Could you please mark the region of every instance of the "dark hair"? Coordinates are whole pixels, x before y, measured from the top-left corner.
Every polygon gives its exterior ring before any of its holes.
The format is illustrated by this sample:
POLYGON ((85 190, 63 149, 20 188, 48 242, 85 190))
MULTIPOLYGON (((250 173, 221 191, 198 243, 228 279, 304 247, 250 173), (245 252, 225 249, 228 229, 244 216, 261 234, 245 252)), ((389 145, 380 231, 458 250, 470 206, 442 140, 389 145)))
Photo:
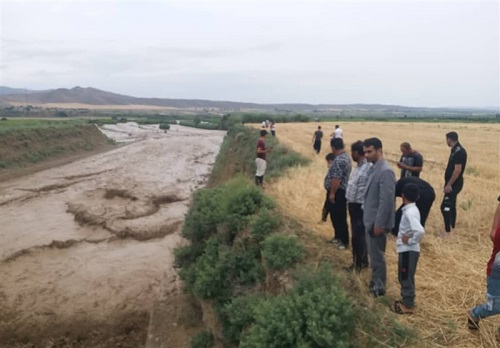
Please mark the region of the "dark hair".
POLYGON ((344 143, 342 138, 332 138, 330 142, 331 147, 337 150, 345 149, 344 148, 344 143))
POLYGON ((409 201, 412 202, 416 202, 419 197, 420 193, 419 187, 415 184, 413 183, 409 183, 404 186, 402 195, 409 201))
POLYGON ((356 152, 361 155, 364 155, 363 142, 364 141, 359 140, 357 141, 351 145, 351 151, 356 152))
POLYGON ((363 145, 364 147, 368 147, 373 146, 375 150, 382 149, 382 144, 381 140, 375 137, 371 138, 369 138, 364 140, 363 145))
POLYGON ((458 141, 458 134, 456 132, 452 131, 453 132, 450 132, 446 134, 446 138, 448 138, 454 141, 458 141))
POLYGON ((339 128, 339 125, 335 125, 335 128, 339 128))
POLYGON ((335 157, 336 156, 332 153, 328 153, 325 157, 326 161, 333 161, 335 157))
POLYGON ((268 134, 268 132, 264 129, 263 128, 260 132, 260 136, 264 136, 268 134))
POLYGON ((405 150, 410 150, 412 149, 410 143, 406 142, 404 142, 399 146, 402 148, 407 149, 405 150))
POLYGON ((318 129, 321 129, 321 126, 318 126, 318 129))

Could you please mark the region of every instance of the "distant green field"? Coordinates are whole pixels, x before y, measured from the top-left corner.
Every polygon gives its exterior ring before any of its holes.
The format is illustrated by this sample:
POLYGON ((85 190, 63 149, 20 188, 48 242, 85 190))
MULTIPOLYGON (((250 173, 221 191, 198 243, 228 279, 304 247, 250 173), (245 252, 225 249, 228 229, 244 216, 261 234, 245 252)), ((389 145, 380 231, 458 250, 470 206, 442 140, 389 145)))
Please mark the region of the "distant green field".
POLYGON ((64 128, 79 125, 87 124, 88 122, 82 119, 60 120, 32 119, 11 119, 0 121, 0 134, 10 133, 11 131, 27 130, 43 128, 64 128))

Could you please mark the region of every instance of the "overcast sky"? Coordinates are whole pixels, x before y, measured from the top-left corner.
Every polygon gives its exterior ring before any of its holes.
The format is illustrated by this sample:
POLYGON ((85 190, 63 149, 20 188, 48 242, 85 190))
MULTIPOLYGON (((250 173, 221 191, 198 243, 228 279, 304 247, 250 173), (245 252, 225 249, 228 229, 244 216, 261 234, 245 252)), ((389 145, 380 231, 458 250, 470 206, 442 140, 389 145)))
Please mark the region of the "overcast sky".
POLYGON ((499 1, 454 2, 366 1, 164 1, 147 2, 114 1, 60 2, 0 2, 0 85, 32 89, 93 87, 118 93, 142 97, 187 98, 273 103, 277 102, 336 103, 372 103, 417 106, 449 106, 500 107, 500 58, 499 1))

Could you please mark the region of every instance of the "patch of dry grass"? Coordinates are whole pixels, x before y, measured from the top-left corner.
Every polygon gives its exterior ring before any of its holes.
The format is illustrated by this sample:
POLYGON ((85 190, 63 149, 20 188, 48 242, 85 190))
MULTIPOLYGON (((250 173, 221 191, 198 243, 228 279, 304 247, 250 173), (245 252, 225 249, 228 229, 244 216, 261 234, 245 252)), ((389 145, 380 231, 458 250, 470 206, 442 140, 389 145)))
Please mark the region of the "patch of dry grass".
MULTIPOLYGON (((398 178, 400 174, 395 165, 400 156, 399 146, 401 142, 407 141, 424 156, 424 167, 421 177, 435 188, 437 197, 428 220, 416 277, 417 304, 416 313, 412 316, 397 318, 401 323, 417 329, 423 341, 421 346, 496 347, 494 332, 500 323, 500 316, 483 320, 479 334, 471 334, 466 327, 466 312, 475 305, 484 302, 486 263, 491 253, 491 243, 489 239, 489 231, 496 206, 496 198, 500 192, 500 124, 404 123, 353 122, 341 124, 345 135, 346 148, 350 149, 350 143, 377 135, 382 140, 386 159, 391 162, 398 178), (439 207, 442 199, 443 175, 449 152, 444 135, 451 130, 457 131, 461 142, 469 154, 464 188, 458 198, 458 222, 453 238, 444 240, 436 237, 444 228, 439 207)), ((313 150, 311 138, 318 124, 312 123, 300 124, 279 124, 277 128, 277 139, 294 150, 314 160, 309 166, 292 169, 276 181, 268 185, 266 192, 275 198, 283 211, 326 240, 332 237, 333 231, 330 223, 318 224, 325 195, 322 183, 327 170, 324 157, 329 150, 328 135, 324 141, 321 155, 316 155, 313 150)), ((386 255, 388 268, 388 295, 391 300, 399 298, 399 285, 397 279, 397 253, 394 239, 389 239, 386 255)), ((352 255, 350 251, 336 251, 337 256, 335 261, 350 265, 352 255)), ((326 135, 333 131, 334 123, 324 123, 322 127, 326 135)), ((369 275, 365 271, 359 278, 360 282, 367 283, 369 275)))

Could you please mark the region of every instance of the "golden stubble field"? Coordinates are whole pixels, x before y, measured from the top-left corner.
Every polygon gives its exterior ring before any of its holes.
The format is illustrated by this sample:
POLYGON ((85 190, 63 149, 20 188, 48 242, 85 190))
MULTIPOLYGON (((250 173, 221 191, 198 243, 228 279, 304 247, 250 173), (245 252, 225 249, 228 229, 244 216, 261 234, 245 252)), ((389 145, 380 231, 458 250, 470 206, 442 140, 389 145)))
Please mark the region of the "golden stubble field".
MULTIPOLYGON (((371 122, 351 122, 339 124, 344 131, 344 139, 348 153, 353 142, 371 137, 378 137, 383 141, 384 156, 392 165, 398 179, 400 174, 395 164, 401 155, 399 147, 402 142, 408 142, 424 156, 424 166, 421 177, 433 186, 437 196, 428 219, 416 276, 416 312, 413 316, 397 317, 400 322, 417 329, 423 341, 421 346, 478 347, 496 347, 495 331, 500 324, 500 316, 482 320, 479 334, 471 334, 466 327, 466 314, 469 309, 485 300, 485 276, 486 264, 491 254, 492 244, 488 236, 500 189, 500 124, 421 123, 371 122), (450 151, 445 141, 445 134, 450 131, 458 132, 460 141, 469 154, 464 187, 457 200, 457 226, 451 239, 441 239, 436 236, 444 230, 440 207, 444 182, 444 171, 450 151)), ((321 123, 325 137, 320 155, 315 154, 312 147, 312 136, 317 127, 318 123, 302 123, 298 124, 277 124, 277 136, 279 141, 312 160, 309 166, 291 170, 284 176, 267 186, 266 192, 275 198, 284 212, 293 217, 326 240, 332 238, 333 230, 330 222, 319 224, 325 194, 323 180, 327 169, 324 157, 330 151, 329 136, 334 128, 334 123, 321 123)), ((397 256, 395 239, 389 239, 386 254, 388 269, 387 293, 391 301, 398 299, 400 290, 397 278, 397 256)), ((351 262, 351 249, 338 252, 340 261, 347 267, 351 262)), ((359 276, 362 283, 369 280, 369 270, 359 276)), ((396 206, 402 203, 398 199, 396 206)))

